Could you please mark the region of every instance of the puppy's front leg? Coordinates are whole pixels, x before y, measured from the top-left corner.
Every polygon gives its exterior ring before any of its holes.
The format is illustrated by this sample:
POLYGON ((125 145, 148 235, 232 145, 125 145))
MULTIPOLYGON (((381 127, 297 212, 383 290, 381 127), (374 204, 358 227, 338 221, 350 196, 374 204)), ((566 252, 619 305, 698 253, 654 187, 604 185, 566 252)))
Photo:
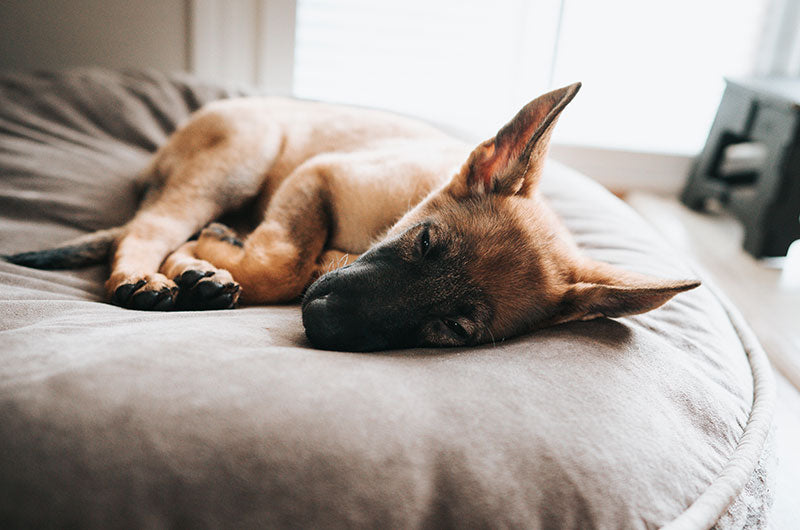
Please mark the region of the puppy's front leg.
POLYGON ((182 190, 169 189, 165 191, 155 202, 139 211, 134 218, 127 224, 123 235, 116 243, 112 261, 112 272, 105 285, 114 304, 126 307, 144 310, 168 310, 174 308, 179 286, 168 277, 158 272, 160 265, 169 252, 186 240, 200 226, 219 213, 211 203, 186 201, 182 196, 176 197, 182 190))
POLYGON ((313 279, 320 266, 319 260, 330 229, 331 217, 327 180, 323 166, 300 167, 282 183, 271 200, 263 221, 243 242, 238 242, 233 234, 217 223, 202 230, 195 249, 196 257, 228 271, 242 285, 241 300, 251 304, 285 302, 297 298, 313 279))

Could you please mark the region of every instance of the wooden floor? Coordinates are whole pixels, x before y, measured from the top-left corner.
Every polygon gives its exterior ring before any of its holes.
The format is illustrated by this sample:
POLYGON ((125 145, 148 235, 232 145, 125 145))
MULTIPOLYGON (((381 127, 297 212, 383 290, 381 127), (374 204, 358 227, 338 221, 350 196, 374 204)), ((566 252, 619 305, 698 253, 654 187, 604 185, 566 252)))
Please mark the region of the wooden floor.
POLYGON ((625 196, 626 201, 678 248, 688 254, 713 280, 739 308, 761 341, 776 371, 777 387, 777 408, 774 420, 776 427, 776 448, 778 460, 775 482, 776 499, 771 515, 770 528, 777 530, 800 528, 800 244, 796 243, 785 260, 757 261, 741 249, 742 230, 738 222, 723 214, 699 214, 684 207, 675 198, 643 193, 631 193, 625 196))

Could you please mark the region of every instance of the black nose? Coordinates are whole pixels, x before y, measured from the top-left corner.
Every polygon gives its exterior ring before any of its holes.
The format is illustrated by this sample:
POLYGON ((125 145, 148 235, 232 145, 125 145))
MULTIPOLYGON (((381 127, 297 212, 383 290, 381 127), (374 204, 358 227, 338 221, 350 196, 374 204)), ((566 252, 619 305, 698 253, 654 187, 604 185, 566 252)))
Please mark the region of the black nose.
POLYGON ((365 323, 358 312, 348 308, 349 304, 345 303, 335 294, 326 294, 304 302, 302 312, 302 319, 307 337, 314 347, 322 349, 344 351, 372 351, 389 347, 381 337, 369 331, 370 326, 365 323))
POLYGON ((334 318, 334 310, 329 302, 330 295, 326 294, 309 300, 304 301, 302 312, 302 321, 308 338, 315 347, 325 349, 340 349, 344 345, 342 328, 335 323, 340 319, 334 318))
POLYGON ((362 256, 355 263, 328 273, 321 277, 308 288, 302 304, 302 319, 307 337, 314 347, 342 351, 372 351, 409 346, 413 341, 413 333, 415 322, 410 319, 408 306, 397 302, 400 289, 409 283, 398 279, 396 274, 390 274, 377 263, 371 263, 362 256))
POLYGON ((310 286, 304 298, 302 308, 302 320, 308 339, 316 348, 333 350, 350 351, 358 351, 363 350, 361 332, 362 326, 356 310, 356 304, 345 295, 349 290, 342 276, 337 270, 323 276, 310 286))

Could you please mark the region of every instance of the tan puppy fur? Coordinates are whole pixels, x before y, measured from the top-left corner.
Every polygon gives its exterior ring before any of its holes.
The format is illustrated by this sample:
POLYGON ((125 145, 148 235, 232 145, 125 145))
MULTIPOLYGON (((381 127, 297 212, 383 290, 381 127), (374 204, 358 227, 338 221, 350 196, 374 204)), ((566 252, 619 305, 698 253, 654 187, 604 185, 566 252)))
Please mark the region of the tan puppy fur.
POLYGON ((695 287, 699 282, 667 282, 637 275, 583 258, 537 188, 556 118, 580 89, 578 84, 550 92, 526 105, 498 134, 474 149, 428 125, 387 113, 315 103, 269 98, 234 99, 212 103, 195 113, 159 150, 144 175, 152 189, 135 217, 122 228, 104 233, 113 239, 112 271, 106 285, 113 303, 134 309, 209 309, 233 307, 239 299, 248 304, 269 304, 296 300, 317 277, 329 273, 309 290, 304 303, 304 322, 311 341, 323 347, 364 349, 423 344, 451 345, 483 342, 570 320, 633 314, 654 309, 679 292, 695 287), (387 319, 408 322, 406 327, 389 330, 365 316, 337 327, 352 329, 343 335, 333 327, 331 314, 358 314, 356 307, 385 296, 391 298, 372 308, 387 319), (354 275, 354 271, 368 271, 350 287, 368 283, 377 289, 349 302, 337 284, 354 275), (238 211, 251 222, 243 235, 213 221, 238 211), (439 301, 409 297, 402 289, 419 284, 439 301), (381 274, 404 279, 401 287, 378 286, 381 274), (427 248, 437 249, 435 267, 427 248), (459 300, 459 306, 447 306, 446 299, 459 300), (362 325, 378 331, 354 330, 362 325), (197 241, 186 241, 200 230, 197 241), (392 312, 402 305, 407 313, 392 312))
POLYGON ((382 113, 320 104, 276 99, 241 99, 215 102, 202 109, 160 149, 148 171, 157 187, 155 198, 141 208, 117 242, 107 288, 111 297, 123 286, 145 282, 128 295, 131 300, 141 292, 156 291, 167 299, 178 286, 171 280, 188 270, 209 271, 209 263, 232 274, 241 287, 241 298, 248 303, 275 303, 296 299, 316 274, 352 261, 412 205, 420 201, 469 150, 437 130, 414 121, 382 113), (255 198, 254 215, 263 219, 238 247, 224 241, 215 230, 204 230, 198 241, 180 249, 179 256, 191 256, 204 262, 199 268, 196 261, 166 256, 205 224, 255 198))

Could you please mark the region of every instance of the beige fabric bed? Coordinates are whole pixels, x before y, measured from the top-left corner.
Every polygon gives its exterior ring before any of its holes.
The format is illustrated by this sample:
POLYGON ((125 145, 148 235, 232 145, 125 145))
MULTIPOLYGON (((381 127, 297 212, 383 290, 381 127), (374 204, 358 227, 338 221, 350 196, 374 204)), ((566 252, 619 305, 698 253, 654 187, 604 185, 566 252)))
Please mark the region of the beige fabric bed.
MULTIPOLYGON (((686 528, 764 526, 769 502, 764 447, 771 419, 772 385, 763 352, 731 306, 706 286, 679 296, 658 311, 632 318, 573 323, 479 348, 354 354, 312 350, 304 338, 298 305, 241 308, 234 311, 150 313, 125 310, 103 303, 104 266, 78 271, 38 271, 0 263, 0 527, 214 527, 225 526, 388 527, 477 526, 543 528, 686 528)), ((122 223, 135 206, 132 178, 151 152, 188 113, 206 101, 239 93, 194 81, 151 74, 75 71, 63 74, 7 75, 0 78, 0 254, 41 248, 85 232, 122 223)), ((673 278, 693 277, 697 274, 625 205, 586 178, 552 163, 542 186, 587 255, 641 272, 673 278)))

